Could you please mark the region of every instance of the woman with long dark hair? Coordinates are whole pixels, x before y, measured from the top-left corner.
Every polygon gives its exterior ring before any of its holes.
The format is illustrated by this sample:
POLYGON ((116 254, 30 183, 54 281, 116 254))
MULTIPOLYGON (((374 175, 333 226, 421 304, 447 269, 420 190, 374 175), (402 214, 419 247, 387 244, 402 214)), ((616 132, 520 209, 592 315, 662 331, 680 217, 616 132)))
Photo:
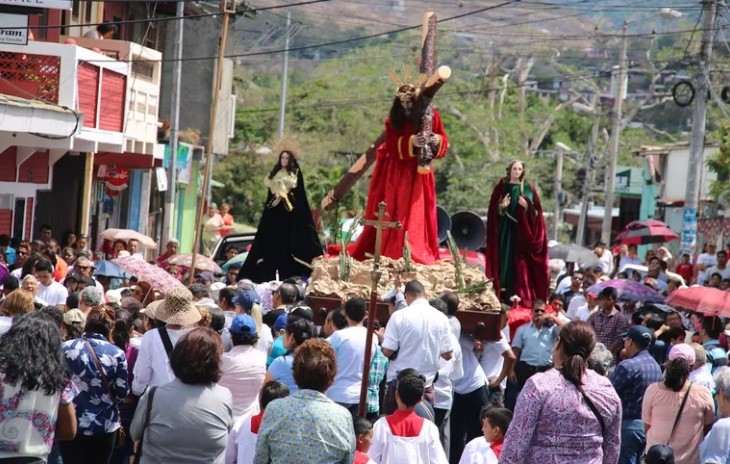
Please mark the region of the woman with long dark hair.
POLYGON ((704 435, 708 433, 714 421, 715 406, 711 393, 703 386, 690 383, 689 376, 696 359, 695 351, 690 345, 682 343, 673 346, 669 353, 663 382, 651 384, 646 390, 642 405, 642 418, 646 431, 646 450, 657 444, 667 444, 674 452, 675 464, 695 464, 699 462, 699 446, 704 435), (683 401, 684 405, 675 428, 674 424, 683 401))
POLYGON ((506 167, 506 176, 501 178, 493 190, 490 200, 487 223, 487 253, 486 276, 494 280, 495 290, 504 303, 515 295, 519 295, 522 305, 530 307, 534 299, 546 299, 548 293, 549 281, 547 239, 546 227, 539 195, 535 187, 525 180, 526 164, 518 160, 514 160, 506 167))
POLYGON ((27 457, 27 463, 44 463, 50 451, 54 440, 73 440, 77 425, 74 411, 72 386, 70 382, 70 375, 61 348, 61 336, 58 328, 47 314, 32 312, 17 317, 9 331, 0 338, 0 390, 3 399, 2 416, 0 423, 0 462, 5 458, 27 457))
POLYGON ((71 370, 73 381, 80 391, 74 400, 79 426, 78 434, 72 442, 62 443, 61 448, 64 464, 109 464, 117 440, 118 430, 121 426, 118 405, 129 393, 127 362, 123 351, 109 341, 114 325, 115 313, 109 306, 97 306, 90 311, 86 318, 83 337, 63 343, 66 360, 71 370))
POLYGON ((620 448, 621 402, 609 380, 588 368, 588 360, 596 344, 596 336, 592 327, 586 322, 574 321, 563 326, 553 350, 554 369, 534 375, 526 383, 518 399, 512 422, 506 434, 500 460, 500 464, 543 464, 548 463, 575 464, 590 464, 617 463, 620 448))
POLYGON ((263 182, 269 191, 255 238, 246 260, 238 274, 237 280, 249 279, 255 282, 271 281, 277 278, 277 272, 280 279, 298 276, 307 276, 311 274, 311 261, 316 257, 322 255, 323 251, 313 220, 304 185, 304 180, 297 158, 299 154, 297 144, 291 139, 285 138, 276 146, 277 162, 263 182))

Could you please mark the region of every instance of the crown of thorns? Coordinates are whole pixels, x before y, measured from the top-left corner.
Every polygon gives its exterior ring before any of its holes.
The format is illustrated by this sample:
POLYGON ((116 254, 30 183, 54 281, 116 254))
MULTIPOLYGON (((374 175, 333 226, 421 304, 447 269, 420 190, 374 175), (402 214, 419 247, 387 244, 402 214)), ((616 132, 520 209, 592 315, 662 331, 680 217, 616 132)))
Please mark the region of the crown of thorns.
POLYGON ((412 71, 410 65, 405 65, 403 71, 403 77, 399 76, 394 70, 391 70, 388 75, 395 85, 396 87, 396 96, 399 98, 408 98, 417 96, 421 88, 427 80, 427 76, 424 74, 420 74, 414 83, 411 83, 412 71))

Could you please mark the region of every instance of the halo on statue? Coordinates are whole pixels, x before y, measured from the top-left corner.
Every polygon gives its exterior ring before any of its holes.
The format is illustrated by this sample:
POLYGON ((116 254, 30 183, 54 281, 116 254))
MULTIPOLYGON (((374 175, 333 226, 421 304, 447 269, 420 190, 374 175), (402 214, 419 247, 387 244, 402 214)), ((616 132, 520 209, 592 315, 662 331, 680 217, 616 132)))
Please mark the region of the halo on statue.
POLYGON ((297 139, 291 136, 284 136, 278 140, 274 146, 272 153, 277 157, 283 152, 287 152, 292 154, 296 160, 301 160, 302 158, 301 147, 297 139))
POLYGON ((388 75, 395 86, 396 96, 402 99, 405 98, 418 98, 424 85, 429 78, 421 72, 414 83, 411 82, 412 71, 410 65, 405 65, 403 71, 403 77, 399 76, 394 70, 389 71, 388 75))

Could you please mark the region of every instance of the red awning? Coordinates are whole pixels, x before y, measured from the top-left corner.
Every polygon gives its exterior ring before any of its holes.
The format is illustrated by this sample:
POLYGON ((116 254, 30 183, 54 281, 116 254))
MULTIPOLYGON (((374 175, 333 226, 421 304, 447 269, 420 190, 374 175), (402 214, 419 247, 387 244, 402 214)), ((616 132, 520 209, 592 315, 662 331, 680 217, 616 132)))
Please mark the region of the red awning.
POLYGON ((132 153, 125 152, 127 153, 97 153, 94 157, 94 166, 105 165, 113 165, 123 167, 130 169, 150 169, 160 165, 162 160, 155 160, 153 155, 149 155, 132 153), (155 163, 155 161, 159 161, 160 163, 155 163))

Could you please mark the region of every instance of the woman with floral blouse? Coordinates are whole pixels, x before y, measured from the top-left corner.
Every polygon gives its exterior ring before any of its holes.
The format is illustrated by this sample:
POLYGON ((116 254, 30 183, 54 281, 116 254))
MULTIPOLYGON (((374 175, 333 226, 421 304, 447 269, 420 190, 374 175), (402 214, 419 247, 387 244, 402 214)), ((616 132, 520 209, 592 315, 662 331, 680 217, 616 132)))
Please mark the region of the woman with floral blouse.
POLYGON ((78 423, 78 431, 74 440, 60 444, 64 464, 108 464, 115 446, 118 430, 121 426, 118 405, 129 393, 127 362, 123 351, 108 340, 114 324, 115 316, 114 310, 107 306, 100 306, 91 310, 86 319, 83 337, 65 342, 63 346, 67 363, 72 373, 72 380, 79 392, 74 401, 78 423))
POLYGON ((528 380, 518 399, 511 424, 505 437, 499 464, 615 464, 618 460, 620 448, 621 402, 608 379, 587 368, 587 361, 596 344, 596 334, 587 322, 578 321, 569 323, 562 327, 556 344, 553 350, 554 369, 535 375, 528 380))

